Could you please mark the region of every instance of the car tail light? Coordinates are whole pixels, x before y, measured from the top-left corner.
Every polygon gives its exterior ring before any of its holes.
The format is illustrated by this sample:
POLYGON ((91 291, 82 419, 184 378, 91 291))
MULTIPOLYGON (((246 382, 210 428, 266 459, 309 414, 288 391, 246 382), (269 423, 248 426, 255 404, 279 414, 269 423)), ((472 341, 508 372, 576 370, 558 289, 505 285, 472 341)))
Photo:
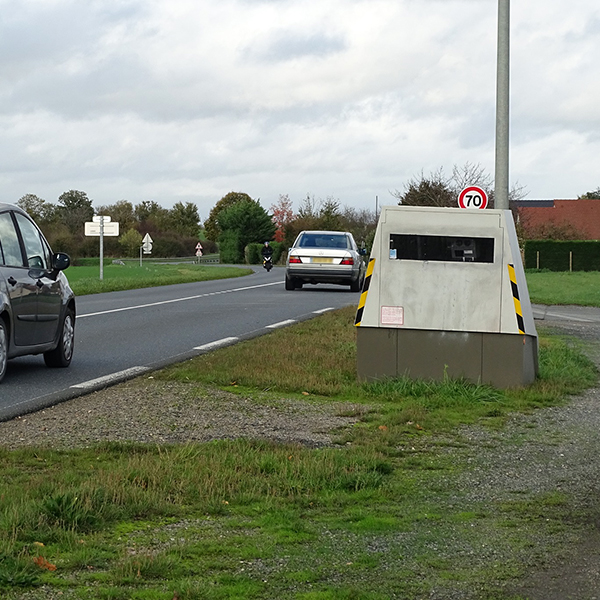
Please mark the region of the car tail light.
POLYGON ((289 257, 289 263, 292 264, 299 264, 302 262, 300 258, 296 256, 293 256, 289 257))
POLYGON ((349 257, 351 258, 344 258, 341 262, 340 264, 343 265, 353 265, 354 263, 353 258, 349 257))

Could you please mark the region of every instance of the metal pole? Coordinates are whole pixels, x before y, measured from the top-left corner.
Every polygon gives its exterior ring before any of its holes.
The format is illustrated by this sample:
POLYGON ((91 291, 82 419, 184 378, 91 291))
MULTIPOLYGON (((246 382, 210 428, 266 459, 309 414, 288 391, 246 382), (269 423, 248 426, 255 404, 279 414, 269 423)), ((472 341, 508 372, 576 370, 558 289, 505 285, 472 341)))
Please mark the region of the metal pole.
POLYGON ((104 216, 100 216, 100 279, 102 282, 103 278, 103 248, 104 226, 104 216))
POLYGON ((510 0, 498 0, 498 39, 497 62, 497 90, 496 113, 496 146, 495 169, 495 190, 494 207, 500 209, 509 209, 509 111, 510 63, 510 0))

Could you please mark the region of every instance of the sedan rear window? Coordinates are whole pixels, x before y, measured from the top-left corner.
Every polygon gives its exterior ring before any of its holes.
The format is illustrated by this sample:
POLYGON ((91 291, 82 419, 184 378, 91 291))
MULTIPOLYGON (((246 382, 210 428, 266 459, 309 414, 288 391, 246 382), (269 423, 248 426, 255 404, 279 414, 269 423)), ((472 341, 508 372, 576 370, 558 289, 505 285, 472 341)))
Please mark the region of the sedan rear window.
POLYGON ((311 234, 304 234, 297 245, 302 248, 319 248, 342 249, 347 249, 349 248, 347 236, 343 235, 311 234))

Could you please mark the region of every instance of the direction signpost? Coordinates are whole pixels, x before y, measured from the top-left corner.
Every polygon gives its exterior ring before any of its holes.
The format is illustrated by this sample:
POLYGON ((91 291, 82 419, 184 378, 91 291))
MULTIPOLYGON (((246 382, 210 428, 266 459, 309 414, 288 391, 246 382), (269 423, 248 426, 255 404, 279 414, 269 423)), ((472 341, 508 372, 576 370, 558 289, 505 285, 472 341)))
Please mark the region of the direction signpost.
POLYGON ((460 192, 458 199, 458 204, 460 208, 471 209, 486 209, 488 202, 488 197, 485 191, 481 187, 475 186, 469 186, 460 192))
POLYGON ((119 222, 111 222, 111 216, 95 215, 92 222, 85 222, 84 227, 85 236, 99 236, 100 240, 100 280, 103 280, 103 254, 104 236, 119 236, 119 222))
POLYGON ((142 245, 140 247, 140 268, 142 265, 142 250, 144 254, 151 254, 153 241, 149 233, 146 233, 142 241, 142 245))

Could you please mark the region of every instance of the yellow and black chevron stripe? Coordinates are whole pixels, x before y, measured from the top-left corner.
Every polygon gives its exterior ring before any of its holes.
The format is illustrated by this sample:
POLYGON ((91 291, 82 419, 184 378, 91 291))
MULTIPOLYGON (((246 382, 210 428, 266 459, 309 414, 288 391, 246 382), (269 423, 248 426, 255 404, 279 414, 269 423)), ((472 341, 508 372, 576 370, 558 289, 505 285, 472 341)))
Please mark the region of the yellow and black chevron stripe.
POLYGON ((371 258, 369 261, 363 287, 362 293, 360 298, 355 320, 355 326, 360 327, 361 323, 367 296, 373 272, 375 263, 375 258, 371 258))
POLYGON ((514 265, 508 263, 508 268, 512 291, 519 332, 521 334, 525 334, 525 328, 521 305, 517 283, 515 270, 514 265))

